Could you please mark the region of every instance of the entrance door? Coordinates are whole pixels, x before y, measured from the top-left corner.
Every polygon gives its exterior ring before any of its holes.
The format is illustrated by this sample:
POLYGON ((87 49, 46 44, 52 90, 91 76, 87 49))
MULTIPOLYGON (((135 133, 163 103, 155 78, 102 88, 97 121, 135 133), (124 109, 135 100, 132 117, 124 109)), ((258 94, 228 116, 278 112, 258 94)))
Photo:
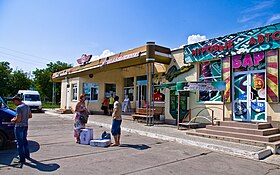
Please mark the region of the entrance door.
POLYGON ((67 88, 66 91, 67 91, 66 96, 66 109, 69 109, 70 105, 70 99, 71 101, 70 97, 71 98, 70 88, 67 88))
POLYGON ((147 85, 137 85, 137 108, 142 108, 146 107, 147 99, 146 100, 147 94, 147 85))
POLYGON ((256 70, 258 71, 236 72, 234 74, 234 87, 233 100, 234 98, 233 105, 233 120, 251 122, 249 121, 258 122, 267 122, 267 114, 266 110, 267 106, 266 101, 266 93, 265 70, 256 70))

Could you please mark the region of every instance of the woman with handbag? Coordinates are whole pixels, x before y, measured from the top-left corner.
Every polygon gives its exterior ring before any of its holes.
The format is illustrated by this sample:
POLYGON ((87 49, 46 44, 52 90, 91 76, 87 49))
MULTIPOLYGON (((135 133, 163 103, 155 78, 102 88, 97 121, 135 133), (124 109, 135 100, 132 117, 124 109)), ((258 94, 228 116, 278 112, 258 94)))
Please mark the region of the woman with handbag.
POLYGON ((87 121, 88 112, 86 107, 85 100, 85 94, 81 94, 80 96, 80 100, 77 104, 75 110, 74 128, 74 136, 76 139, 76 143, 80 143, 80 135, 81 129, 84 129, 87 121))
POLYGON ((109 97, 106 96, 103 102, 102 103, 101 109, 105 112, 102 114, 107 115, 108 115, 108 111, 109 101, 109 97))

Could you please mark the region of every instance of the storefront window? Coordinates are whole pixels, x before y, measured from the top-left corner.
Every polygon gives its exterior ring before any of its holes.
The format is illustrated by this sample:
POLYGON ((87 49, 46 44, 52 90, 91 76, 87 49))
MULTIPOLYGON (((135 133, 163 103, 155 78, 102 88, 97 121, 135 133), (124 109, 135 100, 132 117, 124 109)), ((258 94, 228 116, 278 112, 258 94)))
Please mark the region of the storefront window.
POLYGON ((77 84, 72 84, 72 100, 77 100, 77 84))
POLYGON ((165 96, 164 93, 161 92, 161 89, 155 87, 153 97, 154 95, 154 101, 164 101, 165 100, 165 96))
POLYGON ((124 81, 124 93, 125 97, 128 97, 130 101, 133 101, 134 93, 134 77, 130 77, 132 78, 125 78, 124 81))
POLYGON ((92 100, 90 101, 94 100, 98 100, 98 84, 94 84, 84 83, 84 89, 83 87, 84 93, 86 96, 86 100, 92 100))
MULTIPOLYGON (((221 81, 221 60, 216 60, 214 61, 209 61, 200 63, 200 70, 199 81, 202 82, 212 82, 221 81)), ((214 102, 218 102, 222 101, 221 92, 219 91, 199 91, 199 101, 202 102, 208 102, 206 101, 214 102)))
POLYGON ((115 95, 116 97, 116 84, 105 84, 105 96, 110 97, 112 94, 114 98, 115 95))

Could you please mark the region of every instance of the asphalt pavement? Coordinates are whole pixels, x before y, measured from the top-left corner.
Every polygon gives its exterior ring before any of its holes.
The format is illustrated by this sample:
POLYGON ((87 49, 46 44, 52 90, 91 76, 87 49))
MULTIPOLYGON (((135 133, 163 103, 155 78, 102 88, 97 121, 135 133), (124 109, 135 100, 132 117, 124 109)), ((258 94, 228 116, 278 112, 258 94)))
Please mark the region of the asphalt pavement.
MULTIPOLYGON (((265 174, 274 175, 280 175, 280 164, 269 163, 227 154, 209 149, 191 145, 177 143, 177 141, 172 141, 145 136, 135 133, 136 129, 129 126, 128 122, 139 127, 149 128, 149 131, 141 131, 147 133, 153 131, 152 128, 162 128, 159 130, 166 130, 166 133, 170 129, 176 130, 176 128, 162 125, 163 126, 146 127, 141 123, 137 123, 130 120, 124 120, 123 124, 124 130, 122 134, 121 141, 122 145, 119 147, 107 147, 109 148, 93 147, 86 145, 76 144, 73 135, 73 122, 70 118, 74 115, 64 115, 47 112, 44 114, 36 113, 30 121, 28 138, 30 146, 32 160, 20 167, 13 165, 13 161, 17 155, 17 151, 14 143, 10 144, 6 149, 0 151, 0 174, 10 175, 27 174, 41 174, 45 173, 52 174, 132 174, 197 174, 201 175, 232 174, 248 174, 261 175, 265 174), (130 127, 130 132, 127 131, 130 127)), ((93 128, 94 132, 94 138, 101 137, 102 131, 109 131, 105 124, 110 124, 103 122, 103 126, 95 124, 93 121, 98 122, 97 117, 110 122, 111 118, 107 116, 92 116, 87 127, 93 128)))

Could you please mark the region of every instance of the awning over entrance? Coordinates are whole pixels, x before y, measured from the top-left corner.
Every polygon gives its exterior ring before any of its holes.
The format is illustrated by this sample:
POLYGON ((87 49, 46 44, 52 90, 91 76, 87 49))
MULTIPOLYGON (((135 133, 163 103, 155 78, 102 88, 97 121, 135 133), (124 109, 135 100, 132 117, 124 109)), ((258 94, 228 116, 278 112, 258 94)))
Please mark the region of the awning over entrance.
POLYGON ((161 47, 163 46, 153 45, 153 48, 148 48, 152 46, 148 44, 144 46, 143 46, 123 52, 110 56, 106 58, 102 58, 98 60, 89 63, 85 65, 78 66, 58 72, 54 73, 52 77, 54 81, 60 81, 64 79, 67 77, 69 78, 83 76, 87 74, 94 74, 99 72, 112 70, 114 69, 130 67, 148 63, 147 62, 147 58, 153 56, 154 62, 156 63, 169 64, 171 60, 171 52, 169 48, 161 47), (147 54, 147 49, 149 52, 149 57, 147 54))

